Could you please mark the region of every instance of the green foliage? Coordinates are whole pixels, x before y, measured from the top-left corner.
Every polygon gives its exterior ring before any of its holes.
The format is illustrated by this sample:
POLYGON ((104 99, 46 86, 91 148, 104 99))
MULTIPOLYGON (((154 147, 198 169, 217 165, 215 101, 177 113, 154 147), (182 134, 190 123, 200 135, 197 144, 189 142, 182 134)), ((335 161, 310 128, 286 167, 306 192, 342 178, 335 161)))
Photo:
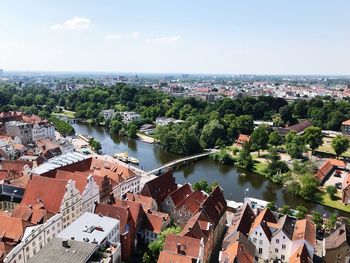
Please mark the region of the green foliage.
POLYGON ((95 152, 99 153, 102 149, 101 143, 96 140, 93 138, 92 137, 89 141, 89 145, 95 152))
POLYGON ((308 212, 308 209, 305 207, 301 205, 300 205, 296 207, 297 212, 298 211, 296 215, 297 219, 302 220, 300 219, 305 219, 308 212))
POLYGON ((254 166, 254 162, 252 157, 250 153, 250 149, 251 149, 250 143, 244 143, 243 146, 242 150, 239 153, 239 155, 237 161, 240 166, 249 171, 252 171, 254 166))
POLYGON ((276 211, 277 209, 277 208, 274 202, 269 202, 266 207, 271 211, 276 211))
POLYGON ((142 258, 142 263, 151 263, 151 261, 152 263, 151 258, 147 252, 145 252, 142 258))
POLYGON ((243 115, 236 118, 233 123, 233 127, 238 131, 238 133, 249 135, 253 132, 254 128, 254 123, 253 119, 251 115, 243 115))
POLYGON ((280 156, 274 148, 270 148, 269 151, 269 153, 267 157, 268 161, 268 166, 267 164, 266 172, 267 176, 271 178, 287 172, 289 171, 288 165, 283 161, 281 161, 280 156))
POLYGON ((269 141, 268 141, 270 145, 275 146, 275 147, 281 145, 283 141, 282 140, 281 136, 279 135, 277 131, 274 131, 269 134, 269 141))
POLYGON ((68 123, 64 121, 57 118, 58 117, 51 116, 49 119, 49 121, 53 123, 55 127, 55 128, 58 132, 64 136, 73 135, 75 134, 75 131, 73 127, 68 123))
POLYGON ((134 122, 130 122, 132 123, 128 124, 127 128, 127 132, 129 137, 135 139, 133 138, 137 138, 138 127, 134 122))
POLYGON ((200 190, 205 192, 209 194, 218 186, 218 184, 217 182, 213 182, 210 186, 207 181, 203 179, 193 184, 193 189, 196 190, 200 190))
POLYGON ((302 137, 297 135, 295 132, 289 132, 286 136, 286 148, 287 152, 291 157, 295 159, 299 159, 303 157, 303 155, 302 155, 305 151, 306 150, 305 145, 305 143, 302 137))
POLYGON ((337 189, 336 186, 332 185, 328 185, 326 188, 326 190, 331 199, 334 200, 335 194, 337 193, 337 189))
POLYGON ((260 157, 260 150, 264 150, 267 149, 269 137, 269 134, 267 126, 263 125, 260 125, 259 127, 252 132, 251 137, 252 147, 255 149, 259 150, 258 154, 260 157))
POLYGON ((337 135, 332 141, 331 145, 335 152, 338 157, 342 154, 348 150, 349 146, 349 140, 346 138, 340 135, 337 135))
POLYGON ((306 144, 308 144, 312 151, 313 151, 319 147, 323 144, 323 137, 321 128, 312 126, 307 128, 306 128, 303 135, 303 138, 306 144))
POLYGON ((313 212, 312 215, 312 221, 316 226, 317 229, 320 229, 322 227, 323 221, 321 214, 318 212, 313 212))
POLYGON ((170 234, 178 234, 180 233, 182 229, 180 227, 176 226, 172 226, 167 228, 160 233, 157 239, 151 242, 148 246, 148 248, 149 252, 147 253, 152 262, 156 262, 159 256, 160 252, 163 249, 165 240, 167 235, 170 234))
POLYGON ((221 150, 218 152, 210 155, 210 158, 214 160, 215 161, 220 162, 218 163, 229 165, 234 163, 234 161, 232 157, 230 155, 226 150, 221 150))
POLYGON ((119 133, 123 126, 122 122, 119 120, 112 120, 110 125, 110 129, 111 133, 118 134, 119 134, 119 133))
POLYGON ((334 229, 336 225, 337 219, 337 215, 333 213, 327 220, 325 224, 325 227, 330 230, 334 229))
POLYGON ((200 138, 200 143, 203 149, 204 148, 213 148, 215 145, 216 141, 224 136, 224 129, 223 125, 220 124, 218 120, 212 120, 207 124, 203 127, 200 138))
POLYGON ((283 205, 280 210, 279 212, 282 214, 287 215, 291 215, 292 213, 291 208, 287 205, 283 205))

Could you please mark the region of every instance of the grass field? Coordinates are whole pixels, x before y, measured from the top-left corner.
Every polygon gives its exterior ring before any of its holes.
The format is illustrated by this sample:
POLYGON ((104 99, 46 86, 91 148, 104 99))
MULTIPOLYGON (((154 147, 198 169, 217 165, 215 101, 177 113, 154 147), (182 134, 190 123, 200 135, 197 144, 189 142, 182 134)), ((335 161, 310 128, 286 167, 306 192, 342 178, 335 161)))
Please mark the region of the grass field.
POLYGON ((73 111, 64 110, 63 112, 59 113, 52 113, 52 115, 57 116, 69 118, 73 119, 74 117, 75 119, 75 112, 73 111))
POLYGON ((321 193, 321 197, 323 197, 317 202, 319 203, 326 206, 330 207, 335 208, 342 211, 349 212, 350 214, 350 206, 345 206, 347 205, 342 204, 340 197, 338 195, 337 198, 334 200, 332 200, 328 194, 326 192, 322 191, 321 193))

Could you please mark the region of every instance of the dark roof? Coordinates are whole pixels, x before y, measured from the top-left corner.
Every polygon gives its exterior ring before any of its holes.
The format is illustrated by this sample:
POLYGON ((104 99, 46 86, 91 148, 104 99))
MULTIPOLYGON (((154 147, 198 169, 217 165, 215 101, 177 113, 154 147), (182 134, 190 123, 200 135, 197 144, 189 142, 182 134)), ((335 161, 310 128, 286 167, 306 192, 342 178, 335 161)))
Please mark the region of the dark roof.
POLYGON ((181 202, 189 195, 193 192, 192 191, 191 186, 187 183, 185 184, 179 188, 175 190, 170 194, 170 198, 171 198, 175 206, 176 206, 181 202))
POLYGON ((311 126, 312 125, 310 121, 309 120, 305 120, 297 124, 293 125, 290 126, 286 128, 287 130, 297 132, 295 133, 299 133, 303 131, 307 128, 311 126))
POLYGON ((63 239, 58 238, 54 238, 37 253, 34 257, 30 258, 27 262, 30 263, 34 263, 38 262, 45 263, 68 262, 73 263, 83 263, 88 262, 93 253, 97 250, 98 246, 92 243, 82 242, 74 240, 68 240, 69 248, 62 246, 63 239))
POLYGON ((16 203, 20 203, 23 197, 25 189, 11 185, 7 184, 0 184, 0 201, 11 201, 16 203))
POLYGON ((253 223, 255 219, 255 215, 253 211, 248 203, 245 203, 243 206, 239 207, 237 211, 234 215, 231 224, 233 224, 229 227, 227 236, 228 238, 230 234, 234 234, 238 231, 243 233, 244 235, 248 235, 248 234, 253 223))
POLYGON ((296 219, 288 215, 285 215, 279 219, 277 223, 280 227, 279 230, 282 230, 287 237, 291 240, 293 236, 294 228, 296 221, 296 219))
POLYGON ((338 228, 338 229, 325 239, 325 249, 334 249, 339 247, 346 242, 348 247, 350 247, 350 231, 349 226, 347 226, 344 224, 338 228))
POLYGON ((145 184, 142 190, 141 194, 147 196, 149 196, 155 199, 158 205, 160 205, 168 195, 172 192, 177 189, 177 185, 173 176, 173 172, 169 171, 165 173, 150 181, 145 184))
POLYGON ((271 230, 269 226, 270 223, 277 225, 277 221, 273 214, 272 213, 268 208, 266 208, 262 211, 261 211, 255 219, 250 231, 251 232, 252 232, 260 225, 268 239, 271 240, 272 234, 271 230))

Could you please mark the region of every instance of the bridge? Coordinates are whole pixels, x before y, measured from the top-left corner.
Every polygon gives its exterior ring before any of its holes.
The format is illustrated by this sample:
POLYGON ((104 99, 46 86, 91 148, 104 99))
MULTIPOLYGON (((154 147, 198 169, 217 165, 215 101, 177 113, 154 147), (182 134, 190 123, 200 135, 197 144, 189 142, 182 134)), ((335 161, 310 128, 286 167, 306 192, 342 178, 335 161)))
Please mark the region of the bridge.
POLYGON ((216 152, 219 150, 213 149, 207 149, 206 152, 190 156, 174 160, 163 165, 150 171, 145 173, 144 175, 148 175, 160 173, 162 170, 166 169, 170 169, 175 167, 179 167, 198 160, 203 159, 207 157, 211 154, 216 152))

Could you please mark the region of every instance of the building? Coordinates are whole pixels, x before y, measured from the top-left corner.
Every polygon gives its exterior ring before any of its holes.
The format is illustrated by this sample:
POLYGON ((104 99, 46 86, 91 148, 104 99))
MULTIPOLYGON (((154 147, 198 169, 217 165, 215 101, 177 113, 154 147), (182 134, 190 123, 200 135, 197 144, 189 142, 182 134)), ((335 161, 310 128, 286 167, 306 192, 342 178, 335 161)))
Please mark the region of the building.
POLYGON ((181 226, 185 226, 189 220, 199 209, 202 204, 206 199, 208 196, 205 192, 197 190, 185 197, 184 198, 180 203, 178 203, 172 212, 171 215, 176 223, 181 226))
POLYGON ((124 111, 126 112, 120 112, 120 114, 122 117, 123 122, 127 124, 131 122, 137 121, 141 119, 141 115, 136 113, 137 112, 124 111))
POLYGON ((25 189, 24 188, 15 186, 10 184, 9 184, 4 183, 0 184, 0 211, 3 211, 12 212, 15 208, 22 200, 24 193, 25 189))
MULTIPOLYGON (((96 244, 73 240, 68 240, 60 238, 55 238, 51 241, 32 258, 26 262, 30 263, 43 262, 48 263, 65 262, 76 263, 99 262, 103 261, 94 261, 100 257, 94 255, 97 253, 98 247, 96 244)), ((19 261, 16 263, 21 263, 25 261, 19 261)))
POLYGON ((155 200, 151 197, 145 196, 138 194, 127 193, 126 196, 126 200, 132 201, 141 204, 143 209, 145 212, 149 210, 158 211, 158 206, 155 200))
POLYGON ((347 120, 342 122, 341 130, 344 135, 350 135, 350 120, 347 120))
MULTIPOLYGON (((60 214, 56 214, 58 215, 53 216, 44 223, 38 225, 28 226, 25 231, 20 243, 11 250, 4 259, 4 263, 13 263, 28 262, 29 259, 33 257, 47 244, 62 230, 61 217, 63 216, 60 214)), ((29 215, 33 219, 37 215, 29 215)), ((17 218, 16 214, 13 214, 12 217, 17 218)))
POLYGON ((178 205, 181 202, 188 196, 193 193, 191 186, 187 183, 172 192, 165 198, 161 205, 161 210, 169 214, 170 214, 174 213, 175 209, 178 205))
POLYGON ((342 202, 345 204, 350 204, 350 173, 348 173, 345 177, 342 183, 342 202))
POLYGON ((323 260, 325 263, 342 262, 349 262, 350 258, 350 235, 349 226, 343 224, 335 231, 329 236, 324 239, 324 243, 323 260))
POLYGON ((254 263, 255 261, 255 256, 254 258, 255 250, 255 245, 249 241, 247 237, 240 232, 236 232, 234 236, 231 236, 230 241, 226 240, 226 244, 222 249, 220 252, 219 257, 219 262, 222 263, 234 263, 238 262, 243 263, 254 263))
POLYGON ((171 193, 177 189, 177 185, 171 171, 169 171, 159 176, 152 180, 147 182, 144 186, 141 192, 141 195, 152 197, 157 203, 159 207, 160 206, 167 196, 171 193))
POLYGON ((318 181, 322 184, 325 182, 334 171, 336 169, 344 169, 346 168, 346 164, 343 161, 335 159, 329 159, 325 161, 318 170, 315 176, 318 181))
POLYGON ((136 224, 133 219, 130 209, 130 207, 120 207, 104 204, 96 203, 94 213, 100 215, 107 216, 113 218, 118 219, 120 223, 120 239, 121 247, 122 261, 126 261, 130 260, 133 252, 137 244, 136 235, 136 224))
POLYGON ((20 140, 22 144, 27 144, 33 141, 33 135, 32 133, 33 125, 20 121, 13 121, 9 122, 6 122, 5 124, 6 134, 12 137, 18 137, 20 140))
POLYGON ((111 262, 116 263, 121 262, 121 256, 120 233, 120 223, 118 219, 96 214, 86 212, 78 218, 69 226, 62 231, 57 237, 63 239, 70 240, 74 240, 78 241, 92 244, 96 244, 100 250, 109 249, 112 245, 114 252, 111 257, 111 262))
POLYGON ((297 124, 295 124, 285 128, 278 128, 277 130, 280 136, 284 136, 288 133, 290 132, 294 132, 299 135, 302 134, 303 134, 304 130, 309 127, 313 125, 312 124, 309 120, 304 120, 297 124))
POLYGON ((33 123, 32 134, 33 141, 44 139, 48 139, 53 140, 55 139, 55 128, 53 124, 47 121, 43 121, 39 122, 33 123))
POLYGON ((144 243, 148 244, 149 243, 157 239, 159 235, 170 223, 170 217, 168 214, 160 212, 154 211, 148 211, 145 215, 142 228, 143 231, 144 243))
POLYGON ((115 116, 115 111, 113 109, 109 109, 107 110, 102 110, 100 114, 102 117, 103 115, 103 117, 105 121, 110 120, 115 116))
POLYGON ((193 262, 200 263, 204 262, 203 256, 204 256, 204 239, 197 239, 189 237, 170 234, 166 237, 163 250, 161 252, 157 262, 160 263, 183 262, 193 262))
POLYGON ((248 135, 243 134, 239 134, 238 138, 236 139, 236 143, 240 145, 243 145, 245 143, 249 143, 250 141, 250 136, 248 135))
POLYGON ((79 191, 76 187, 75 182, 71 180, 63 180, 33 175, 29 181, 25 192, 21 202, 21 205, 33 208, 42 209, 53 215, 60 213, 62 214, 62 228, 66 227, 78 218, 83 213, 83 204, 82 197, 79 191), (48 191, 48 186, 50 187, 50 191, 48 191))

